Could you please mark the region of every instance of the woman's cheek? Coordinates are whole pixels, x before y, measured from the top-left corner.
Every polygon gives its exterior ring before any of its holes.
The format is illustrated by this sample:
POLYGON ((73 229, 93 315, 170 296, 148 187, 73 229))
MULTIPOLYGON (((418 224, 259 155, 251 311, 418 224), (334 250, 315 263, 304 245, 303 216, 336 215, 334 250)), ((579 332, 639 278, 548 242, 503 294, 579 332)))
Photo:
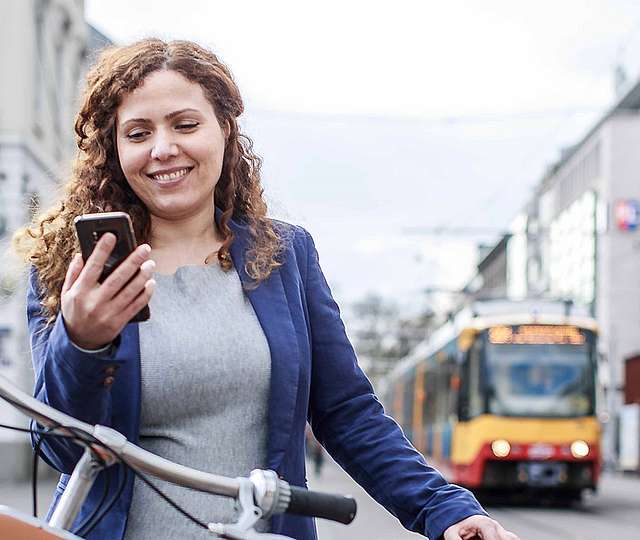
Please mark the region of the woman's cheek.
POLYGON ((144 168, 146 165, 146 160, 141 152, 134 152, 129 150, 124 152, 120 157, 120 164, 125 177, 136 194, 140 195, 139 191, 144 190, 146 182, 145 183, 144 168))
POLYGON ((121 167, 126 175, 130 175, 137 169, 141 169, 146 162, 144 145, 138 144, 134 146, 132 143, 119 145, 118 149, 121 167))

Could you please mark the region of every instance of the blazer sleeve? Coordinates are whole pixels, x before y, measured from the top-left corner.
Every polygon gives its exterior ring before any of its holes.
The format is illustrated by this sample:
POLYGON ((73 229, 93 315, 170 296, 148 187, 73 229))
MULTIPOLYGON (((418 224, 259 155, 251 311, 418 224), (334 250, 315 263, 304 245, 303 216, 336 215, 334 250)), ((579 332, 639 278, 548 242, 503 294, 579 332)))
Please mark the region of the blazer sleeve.
POLYGON ((386 415, 367 378, 358 366, 355 352, 347 337, 340 313, 319 265, 318 255, 311 236, 305 231, 307 247, 306 296, 311 337, 312 361, 310 404, 310 418, 314 434, 337 462, 375 499, 400 520, 407 529, 426 535, 432 540, 438 540, 448 527, 472 515, 487 515, 472 493, 465 489, 447 482, 438 471, 428 465, 421 454, 411 445, 396 422, 386 415))
MULTIPOLYGON (((70 340, 60 312, 54 322, 48 325, 41 305, 42 297, 36 272, 33 267, 30 273, 27 297, 27 314, 31 351, 35 380, 34 396, 40 401, 65 413, 87 423, 109 425, 111 413, 111 400, 110 389, 104 383, 106 367, 117 366, 119 362, 114 357, 115 347, 101 353, 92 353, 80 350, 70 340)), ((83 452, 81 447, 65 439, 46 437, 41 444, 44 459, 52 466, 63 473, 70 473, 83 452)), ((32 434, 32 444, 35 446, 39 439, 38 435, 32 434)))

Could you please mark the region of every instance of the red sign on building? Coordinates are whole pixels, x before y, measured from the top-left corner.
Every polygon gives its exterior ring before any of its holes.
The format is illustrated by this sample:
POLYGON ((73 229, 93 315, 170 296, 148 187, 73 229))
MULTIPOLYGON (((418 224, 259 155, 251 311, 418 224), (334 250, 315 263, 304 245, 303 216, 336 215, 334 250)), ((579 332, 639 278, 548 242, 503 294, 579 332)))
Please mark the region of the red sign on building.
POLYGON ((630 357, 625 360, 625 375, 624 398, 625 404, 640 403, 640 355, 638 356, 630 357))
POLYGON ((624 231, 635 231, 640 225, 640 202, 633 199, 621 199, 616 201, 614 207, 614 218, 617 228, 624 231))

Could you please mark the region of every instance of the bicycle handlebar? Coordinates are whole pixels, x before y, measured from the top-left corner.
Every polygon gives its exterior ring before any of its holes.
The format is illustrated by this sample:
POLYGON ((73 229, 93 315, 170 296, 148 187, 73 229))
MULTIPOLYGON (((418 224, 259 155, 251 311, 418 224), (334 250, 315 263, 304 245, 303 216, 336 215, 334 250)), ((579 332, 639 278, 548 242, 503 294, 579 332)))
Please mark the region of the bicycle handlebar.
MULTIPOLYGON (((178 485, 214 494, 238 498, 240 493, 241 479, 235 479, 205 472, 178 464, 147 451, 129 442, 122 434, 111 428, 99 425, 93 426, 79 420, 41 402, 17 388, 4 377, 0 375, 0 398, 4 399, 39 424, 56 432, 69 434, 75 436, 74 430, 91 435, 124 462, 138 470, 178 485)), ((275 483, 267 493, 255 493, 259 505, 268 505, 272 508, 265 509, 265 518, 271 513, 280 513, 284 512, 313 517, 325 518, 347 524, 354 519, 356 511, 356 502, 352 497, 315 492, 294 486, 276 477, 275 473, 271 473, 275 483), (275 494, 281 495, 279 500, 271 500, 275 494)), ((78 444, 90 445, 85 441, 79 442, 76 437, 78 444)))
POLYGON ((352 497, 325 493, 317 492, 294 486, 290 486, 291 492, 291 500, 287 510, 288 513, 323 518, 339 522, 344 524, 348 524, 352 522, 355 516, 357 507, 356 502, 352 497))
POLYGON ((3 376, 0 376, 0 398, 2 398, 29 417, 35 420, 41 425, 45 427, 54 429, 60 426, 64 426, 88 433, 93 433, 93 426, 79 420, 41 402, 17 388, 7 379, 3 376))
POLYGON ((177 464, 130 443, 122 434, 111 428, 99 425, 93 426, 79 420, 41 402, 17 388, 4 377, 0 375, 0 396, 41 425, 57 432, 69 432, 68 428, 90 434, 115 453, 119 457, 142 472, 146 472, 158 478, 193 489, 225 496, 237 497, 239 489, 238 480, 201 471, 177 464))

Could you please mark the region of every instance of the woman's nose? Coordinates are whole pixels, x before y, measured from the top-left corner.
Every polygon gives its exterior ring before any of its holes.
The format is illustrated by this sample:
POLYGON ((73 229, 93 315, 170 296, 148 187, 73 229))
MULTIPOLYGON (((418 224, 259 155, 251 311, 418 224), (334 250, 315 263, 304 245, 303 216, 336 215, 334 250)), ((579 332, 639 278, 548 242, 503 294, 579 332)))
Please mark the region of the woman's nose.
POLYGON ((174 156, 178 155, 179 151, 177 144, 167 135, 158 134, 154 142, 151 152, 151 158, 162 161, 174 156))

